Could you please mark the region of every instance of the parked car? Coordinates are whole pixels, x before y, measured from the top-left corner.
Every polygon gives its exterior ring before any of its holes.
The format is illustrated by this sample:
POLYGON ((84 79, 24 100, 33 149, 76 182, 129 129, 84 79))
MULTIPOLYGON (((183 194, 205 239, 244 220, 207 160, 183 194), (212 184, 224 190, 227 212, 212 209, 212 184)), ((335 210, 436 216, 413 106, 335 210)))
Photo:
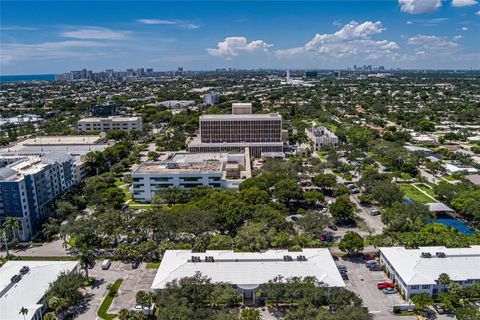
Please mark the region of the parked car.
POLYGON ((375 256, 371 254, 363 254, 363 256, 362 256, 365 261, 375 261, 375 256))
POLYGON ((322 241, 326 241, 327 239, 327 235, 323 234, 320 236, 320 240, 322 241))
POLYGON ((445 312, 445 310, 438 304, 434 304, 433 306, 434 308, 438 313, 439 314, 444 314, 445 312))
POLYGON ((372 259, 371 260, 367 260, 365 263, 365 265, 368 269, 370 266, 371 265, 378 264, 376 260, 372 259))
POLYGON ((341 270, 347 271, 347 267, 344 265, 338 265, 337 267, 339 271, 343 271, 341 270))
POLYGON ((107 259, 103 261, 101 266, 102 270, 108 270, 111 264, 111 261, 108 259, 107 259))
POLYGON ((356 188, 354 189, 352 189, 351 192, 353 194, 359 194, 360 192, 360 190, 356 188))
POLYGON ((393 288, 386 288, 382 290, 384 294, 392 294, 396 293, 396 290, 393 288))
POLYGON ((132 261, 131 264, 132 269, 137 269, 139 267, 140 263, 140 261, 132 261))
POLYGON ((333 229, 331 230, 337 231, 338 229, 336 225, 332 224, 331 224, 327 226, 329 227, 327 228, 333 229))
POLYGON ((381 211, 377 209, 373 209, 375 210, 371 210, 369 213, 370 215, 375 216, 380 215, 381 213, 381 211))
POLYGON ((333 235, 329 234, 327 234, 326 239, 327 242, 332 242, 334 239, 333 235))
POLYGON ((396 286, 393 283, 389 282, 379 282, 378 284, 377 282, 377 287, 379 290, 387 288, 393 288, 396 286))
POLYGON ((291 220, 295 222, 299 221, 299 217, 295 216, 293 216, 292 215, 291 220))
POLYGON ((347 273, 345 272, 340 274, 342 275, 341 276, 343 280, 349 280, 349 277, 347 273))
POLYGON ((20 274, 25 274, 29 272, 30 270, 31 269, 27 266, 23 266, 20 270, 20 274))
POLYGON ((370 265, 369 268, 370 271, 381 271, 382 269, 380 265, 376 264, 372 265, 370 265))
POLYGON ((327 213, 328 212, 328 208, 324 208, 320 211, 323 213, 327 213))

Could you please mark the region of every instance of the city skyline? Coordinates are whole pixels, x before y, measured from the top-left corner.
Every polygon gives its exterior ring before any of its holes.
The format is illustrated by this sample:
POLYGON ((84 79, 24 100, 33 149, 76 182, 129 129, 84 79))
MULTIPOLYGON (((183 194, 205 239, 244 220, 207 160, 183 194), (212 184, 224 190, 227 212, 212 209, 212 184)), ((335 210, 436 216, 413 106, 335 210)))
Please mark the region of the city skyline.
POLYGON ((345 69, 354 65, 384 65, 388 68, 421 69, 471 69, 480 66, 480 40, 476 31, 480 26, 480 6, 476 0, 398 0, 400 1, 274 2, 150 2, 137 3, 127 2, 25 2, 6 1, 2 3, 0 73, 4 75, 46 73, 58 73, 85 68, 97 71, 111 68, 118 70, 143 67, 158 70, 175 70, 179 65, 188 70, 213 70, 219 68, 255 69, 345 69))

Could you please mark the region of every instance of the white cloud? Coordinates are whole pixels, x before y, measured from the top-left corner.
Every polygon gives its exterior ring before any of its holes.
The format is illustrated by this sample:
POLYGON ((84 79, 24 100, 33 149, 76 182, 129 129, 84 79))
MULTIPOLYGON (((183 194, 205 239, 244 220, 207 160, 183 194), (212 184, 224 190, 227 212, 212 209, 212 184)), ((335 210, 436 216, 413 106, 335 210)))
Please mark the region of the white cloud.
POLYGON ((99 56, 100 52, 87 52, 86 49, 92 48, 105 47, 109 45, 107 43, 96 41, 87 41, 69 40, 71 41, 47 42, 34 44, 4 43, 0 44, 2 48, 0 55, 0 64, 7 64, 18 61, 27 61, 37 59, 41 60, 50 59, 75 58, 87 58, 93 56, 99 56), (82 48, 82 51, 77 49, 82 48))
POLYGON ((258 51, 263 52, 268 52, 268 48, 273 45, 269 44, 262 40, 254 40, 249 43, 245 37, 238 36, 236 37, 228 37, 224 39, 224 41, 218 43, 216 48, 208 48, 207 51, 210 55, 215 56, 220 56, 229 58, 237 56, 242 53, 258 51))
POLYGON ((0 31, 33 31, 38 29, 33 27, 18 26, 13 25, 9 26, 0 26, 0 31))
POLYGON ((169 20, 153 19, 138 19, 137 22, 141 24, 150 25, 173 25, 177 23, 174 21, 169 20))
POLYGON ((453 7, 463 7, 472 6, 478 4, 478 1, 474 0, 452 0, 451 5, 453 7))
POLYGON ((413 23, 414 22, 409 20, 407 21, 406 22, 407 25, 412 25, 413 23))
POLYGON ((399 0, 399 4, 401 7, 401 11, 411 14, 418 14, 434 12, 442 7, 442 0, 399 0))
POLYGON ((64 37, 78 39, 83 39, 104 40, 122 40, 127 38, 129 32, 123 31, 115 31, 107 28, 97 27, 86 27, 77 30, 67 31, 62 32, 60 35, 64 37))
POLYGON ((381 33, 385 30, 380 21, 375 22, 369 21, 361 23, 353 21, 344 26, 336 32, 328 34, 316 34, 311 40, 301 47, 277 50, 276 54, 281 57, 297 55, 304 53, 309 53, 336 58, 340 58, 348 56, 361 55, 365 58, 370 59, 374 59, 393 54, 391 51, 399 48, 395 42, 386 40, 377 40, 371 39, 371 36, 381 33))
POLYGON ((476 12, 475 15, 480 16, 480 10, 476 12))
POLYGON ((200 25, 194 23, 182 21, 174 20, 154 19, 138 19, 137 22, 141 24, 148 25, 175 25, 181 28, 192 30, 200 28, 200 25))
POLYGON ((459 40, 460 38, 456 37, 452 40, 447 37, 442 37, 430 35, 419 35, 411 37, 407 40, 407 44, 416 46, 415 51, 416 56, 424 56, 429 57, 441 55, 451 55, 452 51, 458 49, 458 43, 453 40, 459 40))
POLYGON ((467 31, 470 29, 467 27, 462 27, 461 30, 463 31, 467 31))

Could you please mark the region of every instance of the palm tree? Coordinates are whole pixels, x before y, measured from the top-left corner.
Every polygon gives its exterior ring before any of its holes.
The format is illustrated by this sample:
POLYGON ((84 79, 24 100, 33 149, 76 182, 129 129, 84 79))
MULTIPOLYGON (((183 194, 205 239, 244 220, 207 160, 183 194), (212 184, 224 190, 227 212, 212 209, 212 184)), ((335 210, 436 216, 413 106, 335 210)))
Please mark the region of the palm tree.
POLYGON ((0 230, 0 234, 4 241, 4 243, 6 251, 6 257, 8 260, 9 255, 8 242, 8 236, 7 231, 3 228, 1 229, 0 230))
POLYGON ((26 319, 26 315, 28 314, 28 309, 24 307, 22 307, 19 312, 20 315, 23 315, 24 320, 26 319))
POLYGON ((17 231, 20 227, 21 226, 20 221, 18 218, 12 217, 7 217, 3 225, 3 228, 8 232, 12 234, 13 234, 14 239, 16 238, 16 234, 15 231, 17 231))
POLYGON ((437 281, 440 285, 442 285, 443 292, 444 290, 446 285, 450 284, 451 281, 449 275, 445 273, 441 273, 437 281))
POLYGON ((87 279, 89 275, 88 272, 88 268, 95 260, 95 256, 94 251, 89 248, 83 247, 79 249, 79 253, 78 255, 80 263, 80 265, 84 268, 86 275, 87 279))

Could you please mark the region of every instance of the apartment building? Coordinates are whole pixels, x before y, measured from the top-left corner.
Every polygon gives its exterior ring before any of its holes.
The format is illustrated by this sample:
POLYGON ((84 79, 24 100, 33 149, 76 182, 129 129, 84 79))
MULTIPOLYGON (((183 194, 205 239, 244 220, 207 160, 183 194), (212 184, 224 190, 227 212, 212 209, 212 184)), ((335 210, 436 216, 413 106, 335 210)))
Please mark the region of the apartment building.
MULTIPOLYGON (((283 146, 282 117, 278 114, 233 114, 229 115, 204 115, 200 117, 200 131, 198 136, 188 141, 188 151, 193 152, 236 152, 243 151, 247 146, 250 150, 250 154, 254 157, 260 158, 263 152, 283 152, 283 146)), ((232 112, 241 112, 237 111, 232 110, 232 112)))
POLYGON ((437 247, 421 247, 417 249, 407 249, 403 247, 384 247, 380 248, 380 261, 388 275, 395 283, 406 298, 422 293, 426 293, 434 297, 448 289, 448 285, 440 284, 439 279, 440 275, 444 273, 448 275, 452 283, 456 283, 463 287, 473 285, 480 282, 480 246, 474 246, 463 248, 448 248, 441 246, 437 247))
POLYGON ((173 153, 166 160, 160 161, 145 162, 132 172, 132 193, 135 201, 142 202, 150 202, 155 194, 159 191, 170 188, 176 187, 184 189, 194 188, 198 186, 205 186, 216 188, 238 189, 239 185, 242 181, 242 177, 247 178, 249 171, 247 167, 251 164, 245 161, 245 153, 173 153))
POLYGON ((129 117, 111 116, 106 118, 96 118, 96 117, 80 119, 77 123, 79 132, 105 132, 113 130, 126 131, 128 132, 133 131, 142 131, 142 121, 140 117, 129 117))
POLYGON ((204 104, 208 105, 212 105, 217 104, 220 102, 220 94, 215 92, 213 92, 205 94, 203 98, 204 104))
POLYGON ((20 240, 26 241, 39 231, 40 222, 46 218, 50 213, 47 206, 58 197, 61 193, 75 184, 75 165, 73 157, 69 154, 58 152, 46 154, 41 157, 29 157, 10 164, 0 169, 0 188, 1 192, 0 203, 0 226, 8 216, 19 218, 21 226, 16 232, 20 240))
POLYGON ((305 133, 307 137, 310 142, 313 151, 319 151, 323 146, 330 145, 336 147, 338 146, 338 137, 331 132, 331 131, 322 126, 319 127, 305 128, 305 133))

